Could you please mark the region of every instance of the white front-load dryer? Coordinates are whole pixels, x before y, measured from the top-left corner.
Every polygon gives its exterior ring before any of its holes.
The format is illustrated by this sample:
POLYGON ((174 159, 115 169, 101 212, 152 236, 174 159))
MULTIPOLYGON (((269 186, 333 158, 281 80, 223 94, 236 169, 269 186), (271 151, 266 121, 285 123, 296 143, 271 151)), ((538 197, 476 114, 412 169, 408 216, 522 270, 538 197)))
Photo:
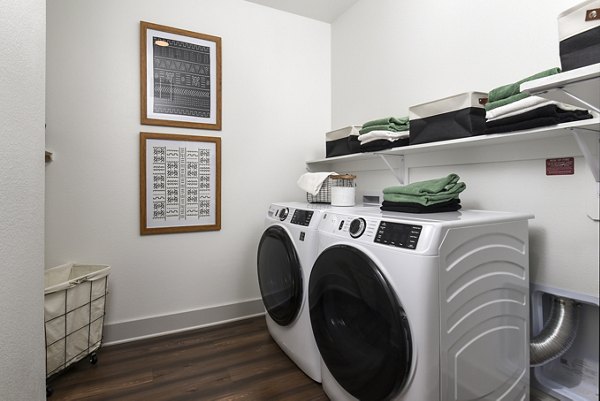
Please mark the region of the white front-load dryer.
POLYGON ((266 311, 266 320, 268 329, 272 337, 282 349, 299 368, 314 381, 321 382, 321 359, 312 332, 308 308, 308 283, 310 272, 317 255, 318 237, 318 226, 322 213, 329 207, 325 205, 292 202, 270 204, 266 219, 266 227, 259 242, 257 254, 257 268, 258 280, 262 298, 266 311))
POLYGON ((351 209, 346 212, 337 209, 326 213, 320 223, 319 254, 312 269, 309 285, 309 300, 311 324, 322 360, 322 382, 325 393, 334 401, 372 401, 529 400, 529 376, 528 219, 534 217, 527 214, 481 211, 468 211, 421 215, 351 209))

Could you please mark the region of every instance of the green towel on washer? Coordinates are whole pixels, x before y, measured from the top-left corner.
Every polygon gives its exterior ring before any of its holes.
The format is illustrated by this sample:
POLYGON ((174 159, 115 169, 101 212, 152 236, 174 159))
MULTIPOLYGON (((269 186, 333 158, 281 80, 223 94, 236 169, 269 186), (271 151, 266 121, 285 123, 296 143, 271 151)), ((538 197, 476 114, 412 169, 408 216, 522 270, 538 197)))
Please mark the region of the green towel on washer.
POLYGON ((466 187, 465 183, 459 181, 460 177, 455 174, 449 174, 448 176, 436 179, 416 182, 402 186, 394 186, 383 189, 384 201, 395 202, 405 202, 418 203, 426 206, 448 201, 456 198, 466 187))

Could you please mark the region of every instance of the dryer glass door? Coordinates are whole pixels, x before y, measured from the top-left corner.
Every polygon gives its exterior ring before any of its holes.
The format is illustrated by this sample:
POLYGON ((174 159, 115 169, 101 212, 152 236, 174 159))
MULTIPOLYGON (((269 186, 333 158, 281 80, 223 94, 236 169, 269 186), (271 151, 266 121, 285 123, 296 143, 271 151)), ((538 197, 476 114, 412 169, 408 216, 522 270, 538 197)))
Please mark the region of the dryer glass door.
POLYGON ((285 230, 279 226, 271 226, 263 234, 259 244, 257 258, 258 281, 264 305, 269 315, 278 325, 285 326, 294 321, 300 310, 302 303, 302 272, 300 262, 292 240, 285 230))
POLYGON ((311 273, 309 285, 310 316, 315 339, 325 364, 338 383, 350 394, 362 401, 390 399, 404 388, 411 367, 412 353, 410 329, 403 309, 399 303, 395 292, 374 262, 360 250, 346 245, 338 245, 326 249, 317 259, 311 273))

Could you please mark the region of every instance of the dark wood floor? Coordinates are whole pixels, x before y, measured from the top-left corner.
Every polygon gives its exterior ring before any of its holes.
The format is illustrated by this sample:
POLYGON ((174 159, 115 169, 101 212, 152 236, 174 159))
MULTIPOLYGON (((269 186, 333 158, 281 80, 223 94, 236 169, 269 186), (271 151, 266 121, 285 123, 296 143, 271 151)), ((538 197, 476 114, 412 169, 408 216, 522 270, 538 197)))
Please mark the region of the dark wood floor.
POLYGON ((328 400, 320 386, 305 375, 281 350, 268 334, 264 317, 256 317, 219 326, 101 348, 98 352, 98 363, 92 366, 86 358, 68 368, 49 383, 54 391, 49 401, 78 400, 160 401, 165 400, 191 401, 201 400, 328 400))

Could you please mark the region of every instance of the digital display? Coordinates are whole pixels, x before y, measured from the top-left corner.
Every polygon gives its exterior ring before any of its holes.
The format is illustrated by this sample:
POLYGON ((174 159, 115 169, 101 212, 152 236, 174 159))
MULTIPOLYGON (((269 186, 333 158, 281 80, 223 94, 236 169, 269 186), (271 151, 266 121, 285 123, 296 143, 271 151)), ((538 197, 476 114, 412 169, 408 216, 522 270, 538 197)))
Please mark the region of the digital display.
POLYGON ((295 209, 293 216, 290 223, 304 226, 308 226, 310 223, 311 219, 313 215, 313 211, 310 211, 297 209, 296 211, 295 209))
POLYGON ((415 249, 422 229, 422 226, 388 222, 382 221, 379 226, 375 238, 375 242, 387 245, 411 249, 415 249))

